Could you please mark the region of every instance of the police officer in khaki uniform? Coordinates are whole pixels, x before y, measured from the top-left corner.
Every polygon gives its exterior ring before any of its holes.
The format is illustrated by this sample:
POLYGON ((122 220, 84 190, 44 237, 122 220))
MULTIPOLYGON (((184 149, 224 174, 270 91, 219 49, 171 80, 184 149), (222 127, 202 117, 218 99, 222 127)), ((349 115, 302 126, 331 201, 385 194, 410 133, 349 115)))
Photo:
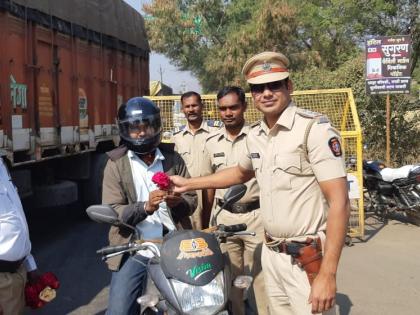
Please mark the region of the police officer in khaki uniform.
MULTIPOLYGON (((174 133, 173 140, 175 144, 175 149, 183 158, 191 176, 201 176, 202 163, 204 155, 204 147, 206 138, 211 132, 220 128, 217 121, 204 120, 202 115, 203 105, 200 94, 191 91, 184 93, 181 97, 182 110, 187 120, 187 124, 174 133)), ((211 210, 211 205, 203 204, 202 192, 197 190, 198 204, 197 208, 191 217, 191 224, 194 229, 201 229, 207 225, 211 210)))
POLYGON ((283 54, 272 52, 264 52, 249 59, 242 70, 249 84, 255 105, 264 115, 264 119, 253 127, 247 137, 248 154, 242 156, 238 166, 227 169, 209 176, 187 180, 176 176, 171 178, 176 187, 176 192, 204 188, 220 188, 247 181, 255 175, 260 188, 260 199, 263 224, 266 232, 266 242, 263 248, 262 263, 271 314, 288 314, 335 313, 336 275, 339 260, 347 229, 349 214, 349 204, 346 177, 339 134, 331 125, 326 117, 297 108, 291 100, 292 85, 288 69, 289 61, 283 54))
MULTIPOLYGON (((238 236, 227 239, 226 243, 221 244, 222 251, 227 253, 230 259, 234 277, 245 274, 252 276, 254 280, 253 287, 248 293, 248 301, 253 314, 267 314, 267 301, 260 261, 264 230, 261 222, 259 200, 259 189, 255 177, 246 183, 247 192, 239 201, 228 208, 216 213, 212 220, 213 225, 222 224, 228 225, 245 223, 250 231, 256 232, 257 236, 238 236)), ((246 138, 251 126, 245 123, 244 115, 247 106, 244 92, 240 87, 230 86, 222 89, 217 95, 218 107, 224 127, 212 133, 207 139, 205 147, 205 159, 203 165, 203 175, 214 173, 237 164, 240 157, 247 153, 246 138)), ((230 298, 233 306, 233 314, 238 315, 244 314, 243 290, 233 287, 230 298)), ((225 189, 218 189, 215 194, 216 198, 216 204, 220 207, 223 203, 223 197, 226 191, 225 189)))

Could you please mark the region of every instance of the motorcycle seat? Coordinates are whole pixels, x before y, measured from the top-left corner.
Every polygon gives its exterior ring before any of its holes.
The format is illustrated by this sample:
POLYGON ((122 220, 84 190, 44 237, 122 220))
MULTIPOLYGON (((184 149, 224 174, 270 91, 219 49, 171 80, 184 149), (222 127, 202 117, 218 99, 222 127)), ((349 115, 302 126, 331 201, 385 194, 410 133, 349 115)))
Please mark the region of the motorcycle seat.
POLYGON ((398 168, 385 168, 380 171, 382 177, 384 181, 391 182, 397 179, 406 178, 408 178, 410 173, 411 173, 419 168, 420 170, 420 165, 405 165, 405 166, 398 168))

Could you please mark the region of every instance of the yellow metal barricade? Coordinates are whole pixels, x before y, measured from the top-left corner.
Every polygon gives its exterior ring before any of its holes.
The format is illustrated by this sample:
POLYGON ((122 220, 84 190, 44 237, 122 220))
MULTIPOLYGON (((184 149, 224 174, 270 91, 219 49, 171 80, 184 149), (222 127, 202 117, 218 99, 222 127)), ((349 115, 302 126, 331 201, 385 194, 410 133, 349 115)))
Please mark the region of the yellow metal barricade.
MULTIPOLYGON (((292 95, 293 100, 299 107, 324 114, 328 116, 332 123, 341 133, 343 150, 348 174, 354 176, 357 180, 358 194, 358 198, 351 199, 351 211, 349 236, 354 237, 364 237, 364 231, 363 184, 362 171, 362 133, 353 96, 351 89, 333 89, 325 90, 295 91, 292 95)), ((150 97, 161 109, 163 124, 163 141, 171 141, 171 137, 174 130, 186 124, 185 118, 181 111, 180 96, 163 96, 159 97, 150 97)), ((204 105, 203 115, 205 119, 209 119, 216 120, 220 119, 217 107, 216 95, 201 95, 204 105)), ((252 98, 250 94, 246 94, 246 99, 248 103, 248 108, 245 115, 247 122, 251 123, 261 119, 262 115, 254 106, 252 98)))

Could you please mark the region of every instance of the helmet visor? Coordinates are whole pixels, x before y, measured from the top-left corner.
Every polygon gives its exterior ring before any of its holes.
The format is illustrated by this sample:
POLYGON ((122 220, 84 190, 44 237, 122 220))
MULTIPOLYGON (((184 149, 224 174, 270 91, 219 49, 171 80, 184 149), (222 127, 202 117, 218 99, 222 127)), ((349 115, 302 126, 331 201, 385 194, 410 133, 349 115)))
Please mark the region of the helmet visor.
POLYGON ((148 116, 141 115, 137 115, 124 120, 120 120, 118 123, 120 135, 127 140, 131 140, 140 141, 149 139, 154 137, 161 132, 160 114, 156 114, 154 115, 146 115, 148 116))

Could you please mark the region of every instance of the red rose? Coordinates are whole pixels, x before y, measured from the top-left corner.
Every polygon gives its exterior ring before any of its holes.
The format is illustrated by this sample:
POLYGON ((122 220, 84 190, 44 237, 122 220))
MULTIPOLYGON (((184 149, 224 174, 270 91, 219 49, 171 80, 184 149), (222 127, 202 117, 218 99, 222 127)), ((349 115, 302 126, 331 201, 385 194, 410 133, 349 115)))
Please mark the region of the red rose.
POLYGON ((27 282, 25 286, 25 297, 26 305, 34 309, 43 307, 46 303, 55 298, 55 293, 56 295, 55 289, 59 288, 60 284, 56 276, 52 272, 47 272, 42 275, 38 278, 36 282, 32 283, 27 282), (50 293, 47 295, 44 293, 50 293))
POLYGON ((46 302, 42 301, 39 297, 39 293, 42 291, 43 287, 38 281, 37 283, 31 284, 27 283, 25 287, 25 295, 26 305, 31 308, 34 309, 40 308, 44 306, 46 302))
POLYGON ((158 172, 154 174, 151 181, 157 185, 159 189, 164 190, 169 190, 170 186, 170 179, 168 175, 166 173, 162 172, 158 172))
POLYGON ((47 272, 40 277, 40 281, 46 286, 48 286, 54 289, 58 289, 60 285, 60 284, 56 276, 51 272, 47 272))

